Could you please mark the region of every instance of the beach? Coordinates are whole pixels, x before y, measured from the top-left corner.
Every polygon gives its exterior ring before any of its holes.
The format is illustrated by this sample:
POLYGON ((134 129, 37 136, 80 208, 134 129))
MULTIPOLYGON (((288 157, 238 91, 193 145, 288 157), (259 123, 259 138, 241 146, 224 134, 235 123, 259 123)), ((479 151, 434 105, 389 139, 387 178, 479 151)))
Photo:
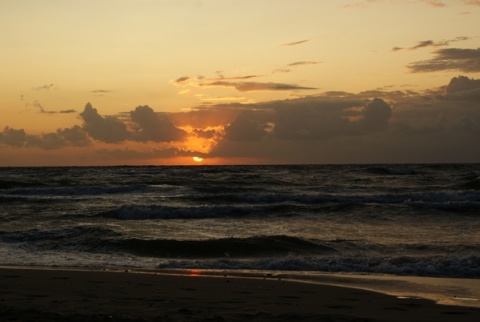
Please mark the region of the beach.
POLYGON ((477 321, 480 317, 480 307, 440 305, 433 301, 414 297, 388 295, 363 289, 293 281, 270 274, 244 277, 240 276, 231 276, 227 273, 217 276, 207 275, 197 270, 185 271, 181 274, 169 274, 152 271, 143 272, 132 270, 83 270, 6 267, 0 269, 0 315, 3 321, 247 321, 461 321, 477 321))

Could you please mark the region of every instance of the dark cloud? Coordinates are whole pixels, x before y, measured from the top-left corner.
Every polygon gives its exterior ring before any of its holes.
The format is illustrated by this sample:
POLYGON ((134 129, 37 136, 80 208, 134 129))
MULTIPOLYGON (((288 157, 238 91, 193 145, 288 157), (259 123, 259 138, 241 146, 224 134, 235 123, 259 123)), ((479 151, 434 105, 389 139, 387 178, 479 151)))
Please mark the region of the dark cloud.
POLYGON ((459 76, 451 79, 450 83, 446 86, 445 91, 446 94, 450 94, 467 92, 480 89, 480 80, 471 79, 467 77, 463 76, 459 76))
POLYGON ((186 132, 176 127, 170 119, 167 113, 156 113, 148 106, 138 106, 134 111, 130 112, 131 119, 138 124, 139 128, 135 135, 135 139, 142 142, 152 141, 155 142, 162 142, 179 141, 184 139, 186 135, 186 132))
POLYGON ((480 112, 479 97, 473 95, 478 88, 478 80, 461 76, 454 78, 443 90, 428 91, 424 93, 400 92, 388 95, 391 101, 367 96, 389 92, 369 91, 357 94, 342 92, 334 92, 314 97, 265 103, 250 104, 251 112, 235 121, 237 135, 245 135, 249 140, 239 140, 225 139, 220 141, 210 156, 243 158, 265 163, 317 163, 386 162, 480 162, 480 112), (271 110, 269 122, 265 120, 265 113, 260 118, 256 114, 266 110, 271 110), (264 130, 248 138, 249 129, 264 130), (264 125, 273 123, 269 131, 264 125))
POLYGON ((480 72, 480 48, 474 49, 447 48, 445 49, 439 49, 433 53, 437 56, 432 59, 412 63, 407 66, 413 72, 431 72, 449 70, 456 70, 464 72, 480 72))
POLYGON ((184 152, 176 148, 166 148, 164 149, 154 149, 150 151, 141 151, 129 149, 103 149, 95 151, 97 154, 110 159, 126 161, 137 160, 141 160, 145 161, 147 159, 170 158, 178 156, 182 156, 184 152))
POLYGON ((63 138, 63 139, 68 145, 80 147, 83 146, 87 146, 91 144, 90 138, 88 137, 86 132, 80 127, 80 126, 76 125, 70 128, 66 128, 57 130, 57 134, 63 138))
POLYGON ((434 47, 438 46, 442 46, 444 44, 438 45, 440 44, 435 44, 432 40, 428 40, 426 41, 422 41, 418 43, 418 44, 414 46, 409 48, 409 49, 413 50, 421 48, 434 46, 434 47))
MULTIPOLYGON (((352 3, 344 5, 342 6, 345 8, 363 7, 367 7, 372 5, 376 3, 381 3, 386 1, 382 0, 362 0, 364 1, 359 1, 352 3)), ((433 7, 440 8, 446 7, 447 6, 444 1, 438 0, 418 0, 419 3, 424 3, 433 7)), ((399 1, 403 1, 405 0, 401 0, 399 1)))
POLYGON ((113 91, 109 90, 97 89, 99 90, 92 90, 91 93, 110 93, 113 91))
POLYGON ((190 77, 188 76, 185 76, 181 77, 175 80, 174 82, 177 83, 181 83, 186 81, 190 79, 190 77))
POLYGON ((37 147, 42 148, 48 150, 61 148, 67 146, 65 140, 57 133, 46 133, 39 136, 28 136, 27 141, 27 146, 30 147, 37 147))
POLYGON ((114 91, 109 90, 99 89, 98 90, 94 90, 90 91, 92 93, 96 95, 94 96, 100 96, 100 97, 105 95, 106 94, 112 93, 114 91))
POLYGON ((300 61, 296 62, 288 64, 288 66, 293 67, 295 66, 310 65, 320 64, 322 62, 314 61, 300 61))
MULTIPOLYGON (((441 41, 436 42, 432 40, 427 40, 418 42, 416 45, 407 48, 405 49, 411 50, 415 50, 423 48, 432 47, 438 47, 447 46, 454 42, 464 41, 470 39, 469 37, 461 36, 453 39, 441 41)), ((393 50, 391 51, 399 51, 404 49, 406 48, 399 47, 395 47, 391 49, 393 50)))
POLYGON ((31 89, 38 91, 43 91, 43 90, 47 91, 54 87, 56 85, 52 83, 53 84, 48 84, 40 86, 34 87, 31 89))
POLYGON ((101 141, 108 143, 116 143, 121 142, 126 140, 131 136, 127 129, 126 125, 116 118, 112 117, 102 117, 97 111, 90 103, 87 103, 83 111, 80 115, 84 122, 83 128, 92 138, 96 140, 101 141))
POLYGON ((315 61, 299 61, 295 62, 288 64, 286 68, 281 68, 273 70, 272 74, 273 73, 287 73, 292 71, 292 68, 296 68, 302 66, 309 65, 313 65, 320 64, 323 62, 315 61))
POLYGON ((255 78, 261 77, 264 75, 244 75, 244 76, 226 77, 222 76, 217 78, 210 78, 206 80, 208 81, 230 81, 250 79, 255 78))
POLYGON ((447 5, 443 2, 445 1, 435 0, 425 0, 426 3, 434 7, 444 7, 447 5))
POLYGON ((292 71, 291 69, 285 68, 278 68, 280 69, 276 69, 272 72, 275 73, 287 73, 292 71))
POLYGON ((456 100, 463 100, 476 101, 480 102, 480 80, 471 79, 467 77, 463 76, 459 76, 452 79, 449 84, 445 88, 445 99, 456 100))
POLYGON ((34 101, 33 106, 39 109, 40 113, 49 114, 65 114, 76 113, 76 111, 72 109, 62 110, 58 111, 46 110, 38 101, 34 101))
POLYGON ((464 0, 462 1, 468 5, 480 6, 480 0, 464 0))
POLYGON ((346 132, 348 128, 349 122, 343 115, 343 111, 347 108, 356 106, 358 103, 340 101, 336 102, 319 101, 315 100, 305 101, 299 101, 289 102, 276 108, 277 114, 274 131, 275 137, 282 140, 310 140, 323 139, 339 135, 346 132))
POLYGON ((225 139, 232 141, 256 141, 261 139, 266 134, 265 129, 265 124, 258 123, 258 121, 256 118, 255 112, 251 111, 244 111, 237 116, 237 118, 230 124, 225 126, 225 139))
POLYGON ((367 131, 383 130, 388 127, 388 122, 392 114, 392 110, 389 104, 381 99, 375 98, 372 102, 368 103, 365 108, 362 112, 363 116, 363 120, 361 122, 363 128, 367 131))
POLYGON ((13 151, 22 148, 35 147, 50 150, 65 147, 82 147, 95 144, 93 140, 110 143, 119 143, 126 141, 140 142, 132 145, 141 150, 121 149, 121 145, 114 146, 115 150, 97 150, 103 163, 131 161, 199 155, 203 157, 235 157, 238 162, 281 163, 412 162, 480 162, 480 80, 458 75, 443 87, 423 92, 405 91, 387 91, 388 87, 357 93, 335 91, 294 99, 244 104, 237 103, 202 105, 188 112, 168 113, 157 113, 147 106, 139 106, 134 110, 116 117, 101 116, 89 103, 81 114, 83 124, 39 135, 28 135, 25 130, 6 127, 0 134, 0 145, 13 151), (187 135, 195 142, 194 137, 202 138, 202 149, 209 146, 214 149, 205 155, 186 148, 185 144, 178 145, 165 142, 188 139, 187 135), (177 127, 192 129, 189 134, 177 127))
POLYGON ((14 129, 7 126, 7 127, 4 128, 3 133, 0 134, 0 142, 6 145, 14 147, 21 147, 25 146, 27 139, 27 135, 24 129, 14 129))
POLYGON ((215 86, 232 87, 241 92, 248 91, 277 91, 300 90, 313 90, 317 88, 305 87, 292 84, 287 84, 267 82, 266 83, 256 82, 238 82, 218 81, 208 83, 203 86, 215 86))
POLYGON ((291 42, 280 45, 282 46, 295 46, 303 44, 310 41, 309 39, 305 39, 307 40, 303 40, 291 42))
POLYGON ((89 102, 85 107, 84 111, 80 115, 84 121, 83 129, 94 139, 108 143, 119 143, 127 140, 143 142, 166 142, 183 140, 186 136, 186 132, 176 127, 170 119, 168 114, 164 113, 156 113, 148 106, 140 106, 129 113, 130 119, 135 125, 133 130, 129 130, 127 124, 128 120, 121 120, 115 117, 102 117, 89 102))
MULTIPOLYGON (((346 8, 361 7, 367 7, 372 5, 376 3, 381 3, 386 1, 384 0, 365 0, 361 1, 358 1, 348 4, 342 6, 346 8)), ((424 3, 430 6, 437 8, 442 8, 447 7, 447 1, 437 0, 419 0, 417 2, 420 3, 424 3)), ((463 4, 469 5, 480 6, 480 1, 478 0, 462 0, 463 4)), ((400 1, 408 1, 406 0, 397 0, 400 1)), ((415 2, 416 1, 409 1, 411 2, 415 2)))
POLYGON ((18 148, 25 147, 36 147, 44 149, 55 149, 70 146, 76 146, 78 147, 90 145, 90 141, 87 135, 80 126, 76 125, 71 128, 58 129, 56 132, 46 133, 39 135, 30 135, 26 133, 24 129, 15 129, 7 127, 4 129, 3 133, 0 133, 0 144, 6 145, 12 147, 18 148))
POLYGON ((230 104, 217 104, 213 106, 203 107, 199 107, 187 112, 179 112, 168 114, 176 126, 190 126, 199 129, 204 129, 210 127, 223 126, 232 122, 244 108, 244 105, 237 103, 232 103, 230 104))
POLYGON ((312 99, 310 100, 300 100, 291 102, 287 105, 276 107, 278 117, 274 129, 274 133, 277 138, 284 140, 312 140, 325 139, 345 135, 358 135, 386 128, 391 114, 391 106, 379 98, 372 101, 348 100, 334 100, 312 99))

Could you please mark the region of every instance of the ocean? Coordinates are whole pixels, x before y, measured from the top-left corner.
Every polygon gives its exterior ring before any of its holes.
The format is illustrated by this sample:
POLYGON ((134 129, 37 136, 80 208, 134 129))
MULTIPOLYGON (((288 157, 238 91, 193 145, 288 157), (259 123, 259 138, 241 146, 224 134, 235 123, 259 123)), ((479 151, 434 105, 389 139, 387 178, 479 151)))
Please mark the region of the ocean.
POLYGON ((383 164, 378 165, 160 166, 78 167, 16 167, 0 168, 0 265, 84 268, 199 269, 317 272, 339 272, 419 276, 480 278, 480 164, 383 164))

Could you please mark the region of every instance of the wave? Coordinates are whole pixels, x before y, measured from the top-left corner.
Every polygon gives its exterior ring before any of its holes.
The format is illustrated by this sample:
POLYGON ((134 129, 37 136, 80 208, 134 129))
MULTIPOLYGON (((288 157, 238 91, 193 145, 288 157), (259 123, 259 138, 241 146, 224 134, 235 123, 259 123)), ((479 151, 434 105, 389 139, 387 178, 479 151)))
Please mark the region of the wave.
POLYGON ((7 180, 0 180, 0 189, 24 188, 35 187, 41 187, 46 186, 43 182, 36 180, 25 181, 7 180))
POLYGON ((356 210, 361 211, 365 206, 380 205, 390 207, 394 205, 410 207, 416 209, 461 210, 480 209, 480 194, 475 192, 455 191, 444 191, 442 192, 429 192, 394 194, 363 194, 349 195, 327 194, 306 194, 296 195, 267 193, 259 194, 245 194, 241 195, 231 194, 191 196, 185 195, 181 197, 186 199, 187 203, 183 206, 153 205, 123 205, 108 212, 99 214, 101 216, 123 220, 183 219, 197 219, 248 216, 291 216, 302 214, 319 215, 325 213, 339 213, 347 214, 356 210))
POLYGON ((295 192, 287 193, 266 192, 260 193, 229 193, 224 191, 217 194, 211 194, 185 195, 184 197, 191 201, 212 202, 225 201, 225 202, 248 203, 258 204, 261 203, 276 203, 293 202, 301 204, 326 203, 326 202, 339 203, 379 203, 383 204, 396 203, 402 203, 408 201, 480 201, 480 194, 473 192, 453 190, 423 192, 415 192, 399 193, 395 191, 383 193, 364 192, 336 193, 321 192, 322 187, 318 187, 316 192, 308 193, 295 192))
POLYGON ((475 175, 467 178, 467 182, 460 184, 459 187, 464 189, 479 190, 480 190, 480 176, 475 175))
POLYGON ((396 168, 390 167, 379 166, 377 167, 369 167, 365 169, 366 172, 370 174, 383 175, 414 175, 421 174, 424 172, 411 168, 400 167, 396 168))
POLYGON ((115 194, 130 193, 132 192, 146 190, 147 186, 145 185, 119 185, 115 186, 76 186, 72 187, 68 186, 52 187, 44 188, 46 187, 20 188, 13 188, 3 192, 4 195, 15 196, 73 196, 84 195, 115 194))
POLYGON ((250 258, 254 257, 275 256, 290 254, 318 254, 333 253, 337 251, 333 248, 310 241, 298 238, 281 235, 275 236, 260 236, 244 238, 230 238, 199 240, 182 240, 160 239, 149 240, 133 239, 128 239, 118 240, 111 243, 111 247, 117 247, 121 250, 144 256, 152 256, 168 258, 250 258))
POLYGON ((272 271, 305 271, 366 273, 440 277, 475 278, 480 278, 480 256, 470 255, 453 257, 438 256, 424 257, 405 256, 391 257, 353 257, 327 256, 313 257, 289 256, 281 258, 268 258, 248 260, 241 260, 228 258, 200 260, 161 260, 157 268, 203 269, 263 270, 272 271))
POLYGON ((33 229, 21 231, 0 231, 0 240, 5 243, 20 243, 26 246, 41 249, 57 250, 61 249, 82 250, 91 250, 99 247, 103 241, 116 238, 121 238, 122 234, 110 229, 87 225, 70 228, 60 228, 48 230, 38 229, 33 229))
POLYGON ((278 256, 292 254, 323 254, 337 252, 334 248, 308 240, 283 235, 265 236, 258 236, 243 238, 228 238, 197 240, 151 239, 127 238, 121 234, 112 230, 98 227, 82 226, 72 228, 58 229, 45 231, 37 229, 19 232, 0 232, 0 240, 5 243, 15 243, 28 244, 28 248, 34 248, 38 250, 70 250, 87 252, 128 253, 140 256, 144 256, 168 258, 247 258, 278 256))
POLYGON ((271 214, 279 215, 292 209, 289 205, 284 206, 280 205, 255 205, 219 206, 211 205, 175 207, 177 206, 144 206, 124 205, 116 209, 100 214, 102 216, 123 220, 141 220, 164 219, 195 219, 218 218, 246 216, 250 216, 256 214, 260 214, 264 216, 271 214))

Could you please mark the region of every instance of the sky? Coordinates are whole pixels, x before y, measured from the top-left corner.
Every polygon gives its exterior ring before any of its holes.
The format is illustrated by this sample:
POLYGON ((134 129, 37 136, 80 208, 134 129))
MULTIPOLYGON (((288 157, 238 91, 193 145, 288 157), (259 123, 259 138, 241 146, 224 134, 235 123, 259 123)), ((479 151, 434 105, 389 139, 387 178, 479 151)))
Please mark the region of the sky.
POLYGON ((415 163, 480 162, 480 0, 120 0, 0 0, 0 166, 254 164, 415 163))

